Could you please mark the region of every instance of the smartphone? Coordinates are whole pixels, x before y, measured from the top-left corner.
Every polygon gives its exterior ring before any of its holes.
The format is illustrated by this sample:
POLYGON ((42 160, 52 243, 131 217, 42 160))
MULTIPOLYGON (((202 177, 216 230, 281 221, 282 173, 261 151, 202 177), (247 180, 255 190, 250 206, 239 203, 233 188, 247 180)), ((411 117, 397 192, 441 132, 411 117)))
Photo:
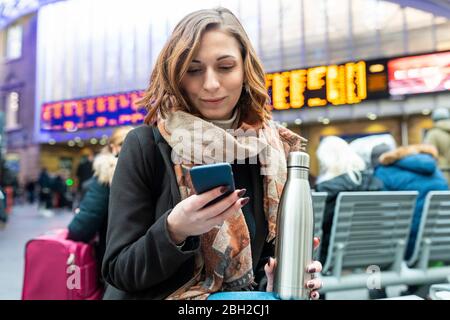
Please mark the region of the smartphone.
POLYGON ((218 202, 230 194, 235 191, 235 187, 232 169, 231 165, 228 163, 215 163, 217 164, 212 164, 196 166, 190 169, 190 173, 191 179, 194 187, 197 194, 201 194, 205 192, 220 186, 228 186, 229 188, 225 193, 213 200, 208 203, 205 207, 206 207, 218 202))

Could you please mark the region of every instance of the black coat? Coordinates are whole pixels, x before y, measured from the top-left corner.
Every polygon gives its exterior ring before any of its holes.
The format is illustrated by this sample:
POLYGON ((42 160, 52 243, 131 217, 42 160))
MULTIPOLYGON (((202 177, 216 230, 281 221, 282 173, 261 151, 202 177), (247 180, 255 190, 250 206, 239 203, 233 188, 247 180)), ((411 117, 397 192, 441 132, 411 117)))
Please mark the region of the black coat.
POLYGON ((74 217, 68 227, 69 233, 68 238, 75 241, 90 242, 98 235, 97 254, 97 262, 101 265, 105 249, 106 235, 106 230, 108 215, 108 206, 110 189, 109 185, 100 183, 96 177, 92 178, 88 189, 80 204, 80 212, 76 215, 74 217))
MULTIPOLYGON (((107 245, 102 268, 103 276, 108 285, 103 299, 163 299, 187 282, 192 277, 194 269, 194 256, 199 247, 199 237, 189 237, 183 250, 178 249, 169 236, 166 224, 168 214, 181 200, 171 158, 171 148, 161 136, 157 135, 156 143, 151 126, 142 126, 131 131, 124 142, 116 168, 110 193, 107 245)), ((265 262, 261 257, 273 254, 273 245, 265 246, 264 237, 256 237, 252 244, 254 272, 261 273, 265 262)), ((262 185, 256 182, 260 177, 257 171, 252 173, 255 182, 253 196, 255 200, 253 211, 263 216, 262 185)), ((265 223, 264 219, 256 219, 256 232, 261 232, 265 223)))

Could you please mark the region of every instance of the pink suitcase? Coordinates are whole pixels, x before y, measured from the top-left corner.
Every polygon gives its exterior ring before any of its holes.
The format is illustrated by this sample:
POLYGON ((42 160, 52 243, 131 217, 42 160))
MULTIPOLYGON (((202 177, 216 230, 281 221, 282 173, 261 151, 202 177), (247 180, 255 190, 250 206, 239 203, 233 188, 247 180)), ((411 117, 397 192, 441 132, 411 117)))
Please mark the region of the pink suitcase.
POLYGON ((103 292, 102 287, 98 280, 98 272, 94 249, 92 245, 67 239, 67 229, 58 229, 37 237, 27 242, 25 250, 25 266, 22 296, 22 300, 97 300, 102 298, 103 292))

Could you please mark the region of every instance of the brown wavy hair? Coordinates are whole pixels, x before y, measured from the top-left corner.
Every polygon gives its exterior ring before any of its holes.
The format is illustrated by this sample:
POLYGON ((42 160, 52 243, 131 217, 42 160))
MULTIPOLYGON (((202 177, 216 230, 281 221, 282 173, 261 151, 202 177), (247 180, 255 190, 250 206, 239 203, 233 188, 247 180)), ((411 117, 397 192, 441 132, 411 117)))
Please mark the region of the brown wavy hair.
POLYGON ((264 69, 243 27, 237 18, 230 10, 220 7, 213 9, 208 9, 196 11, 185 16, 178 24, 160 53, 150 78, 150 83, 142 99, 137 102, 138 106, 145 107, 148 111, 144 122, 148 124, 155 124, 159 117, 165 118, 171 110, 180 110, 201 116, 188 99, 181 89, 181 80, 186 73, 191 62, 194 58, 199 49, 201 37, 207 30, 221 30, 236 38, 240 46, 244 69, 244 86, 237 105, 240 109, 240 120, 250 124, 261 125, 271 117, 267 107, 269 97, 265 87, 264 69))

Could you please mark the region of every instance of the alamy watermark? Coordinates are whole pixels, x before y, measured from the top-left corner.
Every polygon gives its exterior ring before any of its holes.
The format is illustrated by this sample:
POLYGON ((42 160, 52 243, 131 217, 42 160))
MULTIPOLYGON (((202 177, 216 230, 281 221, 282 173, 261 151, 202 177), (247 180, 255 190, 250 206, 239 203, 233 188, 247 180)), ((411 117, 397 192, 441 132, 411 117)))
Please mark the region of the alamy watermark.
POLYGON ((371 265, 366 269, 366 273, 370 274, 367 279, 366 284, 367 288, 370 290, 377 289, 381 289, 381 271, 379 266, 377 265, 371 265))
POLYGON ((67 267, 66 272, 69 275, 66 282, 66 285, 69 290, 77 290, 81 289, 81 268, 74 264, 72 264, 67 267))

